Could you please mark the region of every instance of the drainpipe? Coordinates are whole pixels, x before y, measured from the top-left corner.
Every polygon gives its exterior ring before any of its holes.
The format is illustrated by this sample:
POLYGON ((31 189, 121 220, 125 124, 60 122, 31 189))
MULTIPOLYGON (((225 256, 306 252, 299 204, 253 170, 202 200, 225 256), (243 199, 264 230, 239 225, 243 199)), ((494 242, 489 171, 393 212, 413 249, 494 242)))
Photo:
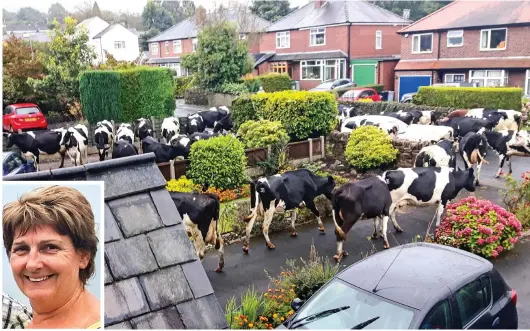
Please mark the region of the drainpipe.
MULTIPOLYGON (((440 32, 437 32, 438 36, 438 45, 437 56, 436 60, 438 61, 440 58, 440 44, 441 36, 440 32)), ((434 76, 434 70, 432 73, 433 77, 434 76)), ((434 80, 432 77, 431 81, 435 81, 434 80)))
MULTIPOLYGON (((351 38, 351 29, 352 25, 350 22, 350 24, 348 27, 348 37, 347 62, 346 66, 347 78, 350 78, 351 75, 351 61, 350 57, 351 53, 350 54, 351 38)), ((353 79, 353 77, 351 77, 352 81, 353 79)))

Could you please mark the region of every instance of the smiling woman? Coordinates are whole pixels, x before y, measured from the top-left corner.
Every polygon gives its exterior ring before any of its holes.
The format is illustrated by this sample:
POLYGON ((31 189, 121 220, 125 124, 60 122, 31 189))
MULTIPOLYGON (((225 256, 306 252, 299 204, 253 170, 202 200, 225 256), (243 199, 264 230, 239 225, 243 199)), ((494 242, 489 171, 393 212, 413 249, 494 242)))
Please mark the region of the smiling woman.
POLYGON ((100 328, 100 300, 86 289, 88 279, 94 275, 96 266, 95 260, 98 244, 98 239, 95 228, 95 218, 90 204, 85 196, 79 191, 71 187, 54 185, 38 188, 21 196, 16 200, 3 205, 3 240, 13 277, 19 289, 29 300, 32 310, 32 318, 26 328, 70 328, 80 329, 100 328))

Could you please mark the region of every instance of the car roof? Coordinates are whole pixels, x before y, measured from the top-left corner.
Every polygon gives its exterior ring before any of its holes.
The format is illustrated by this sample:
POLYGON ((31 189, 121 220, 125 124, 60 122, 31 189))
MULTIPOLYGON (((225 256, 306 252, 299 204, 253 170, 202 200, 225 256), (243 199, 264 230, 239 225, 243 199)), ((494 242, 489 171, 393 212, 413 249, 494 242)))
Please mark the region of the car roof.
POLYGON ((369 292, 373 293, 374 288, 377 288, 376 295, 420 310, 427 301, 443 288, 463 276, 472 273, 480 274, 486 269, 490 269, 494 266, 489 261, 478 256, 459 249, 441 245, 421 242, 402 245, 377 253, 354 264, 337 275, 338 278, 369 292))
POLYGON ((19 103, 15 104, 11 104, 10 106, 12 106, 16 108, 34 107, 35 107, 39 108, 38 107, 36 104, 32 103, 19 103))

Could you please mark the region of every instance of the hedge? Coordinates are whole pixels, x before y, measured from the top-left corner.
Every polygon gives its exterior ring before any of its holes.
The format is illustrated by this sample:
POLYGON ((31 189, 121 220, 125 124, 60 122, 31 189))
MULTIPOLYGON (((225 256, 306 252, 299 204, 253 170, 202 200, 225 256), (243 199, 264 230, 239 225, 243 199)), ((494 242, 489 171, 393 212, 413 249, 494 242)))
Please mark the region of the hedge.
POLYGON ((193 78, 193 76, 185 76, 183 77, 178 77, 174 79, 174 86, 175 98, 183 98, 184 96, 185 90, 187 89, 193 78))
POLYGON ((248 121, 253 120, 258 120, 258 115, 255 109, 252 101, 250 96, 242 96, 235 99, 232 104, 232 112, 233 130, 236 132, 242 124, 248 121))
POLYGON ((264 75, 258 77, 265 92, 274 92, 287 90, 291 90, 291 78, 286 74, 281 74, 272 73, 264 75))
POLYGON ((345 151, 345 156, 348 163, 356 169, 363 171, 374 168, 387 166, 395 162, 398 154, 398 150, 392 146, 392 140, 387 134, 376 127, 372 126, 364 126, 353 131, 350 136, 345 151))
POLYGON ((436 113, 441 115, 445 115, 457 109, 456 108, 438 107, 419 105, 409 103, 387 102, 343 102, 342 104, 353 106, 356 108, 359 114, 368 115, 379 115, 383 112, 396 112, 400 110, 404 111, 413 110, 430 110, 436 113))
POLYGON ((249 91, 249 92, 254 93, 258 92, 261 85, 261 81, 260 81, 259 77, 246 77, 242 79, 242 81, 246 86, 249 91))
POLYGON ((492 88, 490 87, 482 88, 444 87, 420 87, 419 91, 413 98, 413 104, 426 105, 446 107, 463 108, 467 109, 472 108, 511 109, 520 111, 522 106, 521 101, 523 93, 521 88, 492 88))
POLYGON ((109 71, 87 71, 82 73, 80 77, 80 95, 84 113, 89 123, 93 124, 104 119, 122 122, 130 122, 142 117, 164 117, 173 114, 175 107, 173 78, 169 69, 140 67, 132 69, 109 71))

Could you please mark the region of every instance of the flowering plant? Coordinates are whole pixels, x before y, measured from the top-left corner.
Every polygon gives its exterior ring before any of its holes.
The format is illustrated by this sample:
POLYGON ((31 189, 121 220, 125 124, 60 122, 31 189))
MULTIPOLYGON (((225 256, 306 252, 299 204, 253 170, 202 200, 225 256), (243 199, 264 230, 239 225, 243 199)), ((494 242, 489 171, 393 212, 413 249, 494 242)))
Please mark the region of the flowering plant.
POLYGON ((487 200, 479 200, 474 197, 470 197, 457 202, 459 203, 447 204, 447 212, 439 227, 435 230, 435 238, 436 242, 442 244, 466 250, 478 255, 496 258, 503 250, 511 250, 522 234, 522 226, 513 213, 511 213, 487 200))
MULTIPOLYGON (((217 194, 219 198, 221 203, 230 201, 245 197, 250 197, 250 184, 245 184, 238 188, 221 190, 214 187, 210 187, 204 192, 217 194)), ((204 191, 202 186, 193 182, 193 180, 189 179, 182 175, 178 180, 172 179, 169 181, 167 183, 166 189, 170 192, 202 192, 204 191)))
POLYGON ((511 176, 506 176, 506 184, 508 189, 504 193, 504 201, 510 212, 514 213, 524 227, 530 226, 530 171, 524 172, 521 177, 523 180, 522 182, 515 179, 511 176))

